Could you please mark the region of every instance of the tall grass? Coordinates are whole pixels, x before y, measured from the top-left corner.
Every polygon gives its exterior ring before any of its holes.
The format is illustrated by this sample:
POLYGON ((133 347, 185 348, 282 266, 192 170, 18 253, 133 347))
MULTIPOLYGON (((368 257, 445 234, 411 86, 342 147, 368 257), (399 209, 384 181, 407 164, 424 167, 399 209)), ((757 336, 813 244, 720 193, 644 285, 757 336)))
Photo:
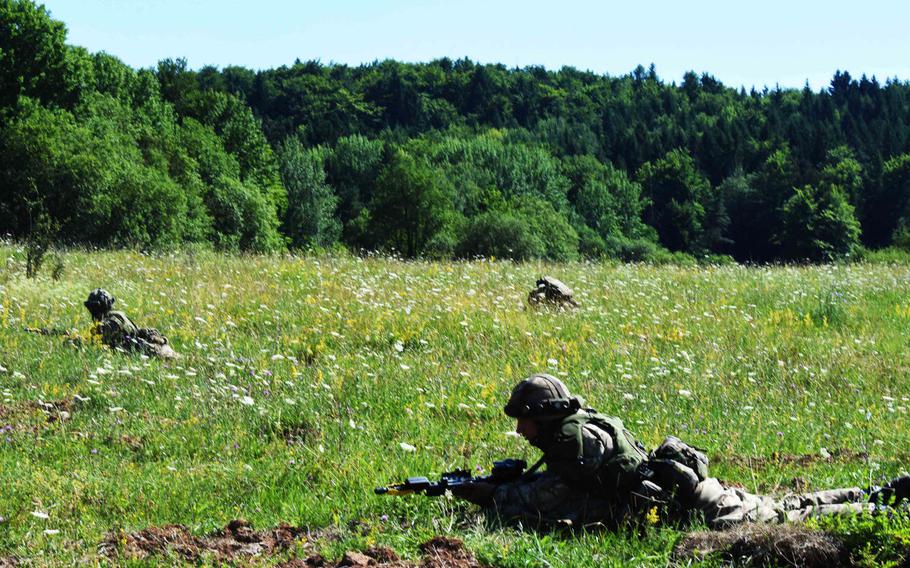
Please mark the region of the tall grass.
POLYGON ((873 484, 910 467, 910 351, 910 268, 898 265, 753 268, 487 262, 435 263, 338 255, 307 258, 229 256, 207 253, 148 256, 130 252, 65 252, 66 274, 25 279, 22 250, 0 246, 0 488, 0 553, 52 564, 99 561, 96 550, 105 533, 179 522, 202 534, 241 516, 261 528, 284 522, 328 530, 304 547, 332 555, 347 547, 386 544, 409 556, 421 541, 438 532, 461 536, 483 560, 506 566, 665 564, 678 532, 671 528, 568 535, 503 528, 462 503, 441 499, 375 497, 371 488, 415 474, 434 475, 456 467, 486 467, 500 457, 537 458, 532 448, 510 434, 513 425, 500 411, 513 383, 534 371, 553 372, 602 412, 619 416, 649 446, 671 432, 710 452, 713 474, 757 491, 792 491, 795 478, 810 489, 873 484), (24 326, 87 329, 90 320, 81 303, 93 287, 106 287, 136 323, 159 328, 185 357, 172 364, 21 331, 24 326), (581 308, 572 312, 527 310, 524 300, 536 277, 550 273, 574 287, 581 308), (785 460, 787 454, 835 456, 831 459, 785 460))

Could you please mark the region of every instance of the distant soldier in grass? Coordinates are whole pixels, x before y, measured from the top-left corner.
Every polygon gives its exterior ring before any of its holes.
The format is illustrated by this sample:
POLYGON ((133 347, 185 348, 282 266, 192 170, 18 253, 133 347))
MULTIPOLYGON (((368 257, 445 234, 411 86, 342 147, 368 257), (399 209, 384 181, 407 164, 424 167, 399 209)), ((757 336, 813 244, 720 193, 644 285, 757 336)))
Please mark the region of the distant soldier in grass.
POLYGON ((558 307, 577 307, 578 305, 574 299, 573 291, 565 284, 559 280, 550 276, 545 276, 537 280, 535 288, 530 291, 528 297, 529 304, 533 306, 544 305, 550 305, 558 307))
POLYGON ((517 420, 516 431, 544 453, 539 464, 546 464, 546 472, 534 473, 535 468, 520 481, 500 484, 476 483, 455 488, 454 495, 496 511, 503 517, 535 522, 604 523, 614 526, 624 520, 643 516, 654 522, 662 516, 701 514, 711 528, 723 528, 742 522, 776 522, 799 521, 817 515, 870 512, 885 504, 895 504, 910 498, 910 476, 902 476, 883 487, 866 490, 858 488, 838 489, 778 498, 751 494, 740 489, 727 487, 708 475, 707 456, 672 436, 649 455, 618 418, 603 415, 585 406, 583 399, 572 395, 561 381, 549 375, 538 374, 521 381, 513 390, 505 409, 507 415, 517 420))
POLYGON ((96 325, 93 333, 100 337, 101 342, 115 349, 119 349, 129 352, 138 352, 146 355, 170 359, 180 357, 169 345, 167 339, 155 328, 140 328, 124 313, 112 309, 116 299, 104 289, 95 289, 89 294, 88 298, 84 303, 96 325))

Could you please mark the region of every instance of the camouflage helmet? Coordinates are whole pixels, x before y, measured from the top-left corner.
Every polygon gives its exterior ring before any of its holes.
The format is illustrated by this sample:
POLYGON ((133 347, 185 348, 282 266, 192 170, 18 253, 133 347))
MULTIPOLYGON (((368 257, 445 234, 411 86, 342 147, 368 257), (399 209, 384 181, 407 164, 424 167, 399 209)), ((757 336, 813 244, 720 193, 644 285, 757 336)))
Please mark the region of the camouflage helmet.
POLYGON ((116 300, 113 296, 106 291, 100 288, 94 290, 89 294, 88 298, 84 303, 85 307, 92 313, 103 313, 111 310, 116 300))
POLYGON ((572 414, 582 408, 583 402, 581 398, 572 396, 565 385, 558 379, 548 374, 535 374, 519 382, 514 388, 504 410, 505 414, 513 418, 521 418, 526 417, 538 420, 553 420, 572 414))
POLYGON ((551 276, 544 276, 536 281, 536 285, 538 289, 543 289, 548 291, 552 294, 557 294, 565 297, 570 298, 574 295, 572 289, 561 281, 551 276))

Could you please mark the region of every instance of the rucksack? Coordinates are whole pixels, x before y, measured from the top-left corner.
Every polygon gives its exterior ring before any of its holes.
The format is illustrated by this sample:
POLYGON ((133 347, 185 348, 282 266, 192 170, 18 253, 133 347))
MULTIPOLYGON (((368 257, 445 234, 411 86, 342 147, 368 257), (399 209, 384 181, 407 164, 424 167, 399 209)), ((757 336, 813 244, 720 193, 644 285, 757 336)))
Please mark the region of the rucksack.
POLYGON ((708 465, 709 461, 707 455, 701 450, 687 444, 675 436, 667 436, 661 444, 649 454, 649 460, 670 460, 686 466, 692 470, 698 477, 699 481, 703 481, 709 476, 708 469, 708 465))

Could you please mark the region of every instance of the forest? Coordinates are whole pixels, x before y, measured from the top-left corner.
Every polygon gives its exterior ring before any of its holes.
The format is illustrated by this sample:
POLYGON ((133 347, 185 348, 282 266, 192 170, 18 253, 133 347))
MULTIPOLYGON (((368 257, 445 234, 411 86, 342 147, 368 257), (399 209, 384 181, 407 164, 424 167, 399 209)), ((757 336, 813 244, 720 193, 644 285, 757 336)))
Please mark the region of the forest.
POLYGON ((152 69, 134 69, 111 55, 67 44, 67 29, 41 6, 25 0, 0 0, 0 235, 53 244, 158 250, 197 244, 219 250, 261 252, 335 247, 397 254, 407 258, 618 259, 626 262, 732 258, 740 262, 824 262, 886 247, 910 249, 910 82, 837 72, 825 89, 765 87, 761 90, 728 88, 709 74, 686 73, 679 82, 660 79, 653 64, 616 77, 574 69, 517 68, 445 58, 423 63, 378 61, 358 66, 296 60, 292 65, 257 71, 235 66, 190 68, 185 59, 165 59, 152 69))

